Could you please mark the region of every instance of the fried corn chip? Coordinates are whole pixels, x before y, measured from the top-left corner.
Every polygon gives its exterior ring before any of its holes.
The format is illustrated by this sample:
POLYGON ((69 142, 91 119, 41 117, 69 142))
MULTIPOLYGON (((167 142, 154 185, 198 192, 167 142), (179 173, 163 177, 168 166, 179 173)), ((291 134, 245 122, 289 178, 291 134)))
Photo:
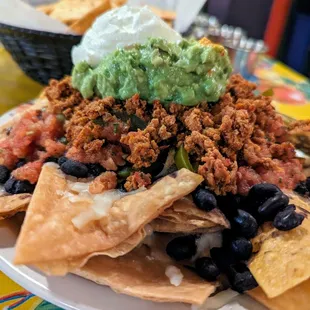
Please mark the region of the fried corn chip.
POLYGON ((168 10, 164 10, 157 7, 152 6, 148 6, 153 12, 154 13, 161 18, 166 21, 171 22, 175 20, 176 18, 176 12, 174 11, 168 10))
POLYGON ((159 217, 152 221, 151 225, 155 231, 162 232, 172 233, 183 232, 194 232, 199 233, 216 231, 221 230, 225 228, 229 228, 230 226, 228 221, 219 209, 215 209, 209 212, 203 211, 197 208, 193 202, 188 198, 182 198, 174 203, 171 207, 165 210, 159 217))
POLYGON ((114 291, 144 299, 160 302, 181 302, 193 304, 202 304, 214 291, 217 286, 213 283, 209 283, 203 280, 187 269, 177 266, 181 271, 184 277, 180 285, 176 287, 170 283, 169 279, 165 274, 166 267, 170 265, 174 265, 174 262, 169 263, 159 260, 150 258, 150 251, 147 246, 142 246, 123 256, 114 259, 104 256, 93 257, 83 268, 75 270, 73 273, 102 285, 109 285, 114 291))
POLYGON ((91 258, 95 256, 99 256, 104 255, 109 257, 114 258, 125 255, 131 251, 139 245, 146 235, 144 228, 135 233, 126 240, 121 243, 115 247, 105 251, 91 253, 91 254, 72 260, 62 260, 44 263, 35 264, 39 269, 49 275, 56 275, 61 276, 66 274, 70 271, 85 265, 87 261, 91 258))
POLYGON ((96 252, 102 252, 117 246, 154 219, 174 202, 193 191, 204 180, 201 176, 183 168, 174 175, 165 177, 153 185, 150 189, 124 197, 114 202, 107 215, 100 220, 93 221, 81 229, 77 229, 72 223, 72 219, 83 212, 91 209, 92 203, 88 200, 76 201, 58 193, 68 192, 68 183, 65 177, 55 166, 45 165, 42 170, 40 177, 27 212, 26 216, 16 247, 15 264, 37 264, 62 260, 72 261, 96 252))
POLYGON ((55 4, 53 9, 49 16, 62 22, 68 25, 71 25, 85 16, 90 12, 95 9, 101 6, 103 2, 106 2, 106 0, 61 0, 55 4))
POLYGON ((72 23, 70 27, 75 33, 80 34, 84 34, 91 26, 97 17, 111 8, 110 3, 108 0, 102 0, 100 5, 94 8, 82 17, 73 23, 72 23))
POLYGON ((14 215, 19 212, 25 211, 31 199, 32 194, 18 194, 14 195, 2 196, 0 198, 0 220, 10 217, 14 215))
POLYGON ((110 1, 111 8, 117 8, 122 6, 126 4, 127 2, 127 0, 110 0, 109 3, 110 1))
POLYGON ((55 7, 55 5, 58 3, 53 3, 49 4, 46 4, 37 6, 36 9, 41 12, 45 13, 46 15, 50 15, 53 11, 55 7))
POLYGON ((273 298, 282 294, 288 290, 307 280, 310 276, 310 201, 302 198, 295 194, 286 192, 290 198, 290 203, 295 204, 297 208, 297 212, 303 213, 305 217, 302 225, 290 231, 280 231, 274 228, 268 223, 264 224, 262 233, 253 240, 254 248, 259 251, 253 258, 249 264, 249 268, 260 286, 269 298, 273 298))
POLYGON ((268 298, 261 288, 257 288, 248 292, 248 294, 266 307, 271 310, 297 310, 295 309, 302 310, 308 310, 310 306, 310 280, 306 280, 308 281, 303 282, 297 286, 276 297, 272 299, 268 298))

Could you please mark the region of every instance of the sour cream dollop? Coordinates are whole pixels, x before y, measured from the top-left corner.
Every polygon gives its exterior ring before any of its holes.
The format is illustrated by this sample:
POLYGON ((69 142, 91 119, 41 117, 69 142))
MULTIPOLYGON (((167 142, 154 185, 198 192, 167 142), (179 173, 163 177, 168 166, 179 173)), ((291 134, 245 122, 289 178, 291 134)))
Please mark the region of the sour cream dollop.
POLYGON ((102 58, 117 49, 139 43, 142 44, 146 42, 149 37, 158 37, 166 40, 169 42, 176 42, 181 41, 182 37, 149 9, 146 7, 136 7, 124 6, 120 8, 114 9, 98 17, 90 29, 85 34, 80 44, 72 48, 72 60, 74 64, 80 63, 81 61, 85 61, 90 65, 94 67, 99 63, 102 58))

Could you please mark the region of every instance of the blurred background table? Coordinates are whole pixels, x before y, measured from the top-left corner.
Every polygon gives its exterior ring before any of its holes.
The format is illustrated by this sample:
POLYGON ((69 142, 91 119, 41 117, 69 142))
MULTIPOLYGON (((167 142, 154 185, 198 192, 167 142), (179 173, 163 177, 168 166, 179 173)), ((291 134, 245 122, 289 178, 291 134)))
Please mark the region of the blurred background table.
POLYGON ((21 71, 17 65, 12 59, 10 55, 0 46, 0 114, 2 114, 8 110, 19 104, 35 98, 43 87, 29 78, 21 71))

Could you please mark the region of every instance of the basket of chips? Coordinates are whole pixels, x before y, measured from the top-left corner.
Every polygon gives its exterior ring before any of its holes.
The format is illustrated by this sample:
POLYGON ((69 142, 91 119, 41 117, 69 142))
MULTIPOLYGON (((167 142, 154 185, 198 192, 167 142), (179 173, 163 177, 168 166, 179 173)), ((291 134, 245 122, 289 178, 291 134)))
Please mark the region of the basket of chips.
MULTIPOLYGON (((51 1, 40 1, 40 6, 35 6, 39 2, 29 1, 30 5, 20 1, 14 0, 14 4, 9 1, 4 3, 4 8, 7 4, 7 13, 12 13, 13 16, 4 20, 0 19, 0 41, 20 67, 29 77, 42 84, 47 84, 51 78, 59 79, 66 75, 70 74, 72 69, 71 52, 72 47, 80 42, 82 36, 98 16, 115 6, 124 4, 124 1, 96 0, 60 0, 53 3, 48 3, 51 1), (29 21, 28 24, 15 23, 16 20, 22 20, 25 15, 29 21), (15 8, 17 5, 21 13, 17 14, 15 8), (55 26, 54 30, 52 27, 53 23, 55 26), (31 25, 31 19, 34 20, 31 25)), ((2 15, 5 15, 1 6, 2 15)))
MULTIPOLYGON (((127 0, 60 0, 49 3, 52 1, 41 1, 27 0, 31 5, 25 3, 18 0, 14 0, 3 3, 8 7, 6 15, 0 4, 0 41, 25 73, 36 81, 42 84, 47 84, 51 78, 59 79, 66 75, 70 74, 72 69, 71 52, 72 47, 80 42, 82 36, 91 26, 97 17, 109 10, 126 4, 127 0), (21 26, 12 25, 11 21, 15 19, 19 22, 26 20, 23 16, 27 16, 27 22, 33 18, 35 27, 27 28, 27 25, 21 26), (50 30, 51 24, 63 27, 64 31, 53 32, 40 29, 43 24, 48 25, 50 30), (1 16, 10 15, 3 23, 1 16), (16 14, 17 7, 22 10, 20 14, 16 14)), ((175 12, 152 7, 153 11, 170 25, 175 18, 175 12)))
POLYGON ((72 63, 70 54, 72 47, 80 42, 81 36, 77 35, 63 34, 58 34, 50 32, 21 28, 0 23, 0 40, 6 49, 24 72, 30 77, 41 84, 48 84, 48 81, 52 78, 60 78, 70 73, 72 68, 72 63))

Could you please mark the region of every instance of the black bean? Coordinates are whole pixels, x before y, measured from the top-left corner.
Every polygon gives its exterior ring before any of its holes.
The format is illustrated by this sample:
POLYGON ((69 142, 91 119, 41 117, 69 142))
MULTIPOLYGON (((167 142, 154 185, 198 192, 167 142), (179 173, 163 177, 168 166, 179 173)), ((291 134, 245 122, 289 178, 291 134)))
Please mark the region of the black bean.
POLYGON ((208 281, 215 281, 218 276, 220 275, 220 271, 219 269, 212 259, 213 258, 207 257, 202 257, 198 259, 197 259, 195 263, 195 266, 197 274, 204 279, 208 281))
POLYGON ((95 177, 98 176, 106 170, 98 163, 91 163, 86 165, 88 169, 88 171, 90 175, 95 177))
POLYGON ((197 207, 202 210, 206 211, 210 211, 215 208, 217 207, 217 201, 213 193, 206 189, 202 188, 198 188, 193 194, 193 199, 197 207))
POLYGON ((6 167, 4 165, 0 165, 0 183, 3 184, 9 179, 10 175, 10 170, 6 167))
POLYGON ((196 240, 195 236, 190 235, 188 236, 183 236, 175 238, 167 244, 166 251, 168 255, 177 261, 188 259, 189 259, 195 255, 197 250, 196 241, 196 240))
POLYGON ((68 141, 66 137, 61 137, 61 139, 60 137, 58 141, 61 143, 66 145, 67 143, 68 145, 68 141))
POLYGON ((247 260, 251 257, 253 248, 251 241, 246 239, 247 238, 239 237, 233 239, 230 244, 230 249, 234 256, 239 260, 247 260))
POLYGON ((231 266, 228 272, 227 273, 228 278, 231 285, 232 289, 240 293, 253 289, 258 286, 258 285, 255 279, 246 265, 242 263, 238 263, 238 264, 231 266))
POLYGON ((35 187, 35 185, 26 180, 17 180, 13 177, 11 177, 4 185, 4 187, 5 191, 11 194, 30 193, 31 193, 34 191, 35 187))
POLYGON ((88 169, 86 165, 77 161, 71 160, 72 159, 67 159, 60 167, 62 171, 66 174, 80 178, 84 178, 88 176, 88 169))
POLYGON ((155 176, 160 173, 163 169, 168 155, 169 149, 170 148, 165 148, 167 149, 162 150, 158 156, 157 160, 150 165, 149 167, 141 169, 145 173, 149 173, 153 176, 155 176))
POLYGON ((251 188, 249 192, 246 200, 247 206, 250 210, 251 209, 257 210, 258 207, 262 205, 265 201, 274 196, 278 193, 282 193, 281 191, 276 185, 268 183, 261 183, 253 186, 251 188))
POLYGON ((278 230, 287 231, 295 228, 302 224, 302 223, 304 219, 304 215, 295 212, 296 208, 295 205, 291 204, 292 205, 287 206, 284 210, 279 212, 275 217, 273 223, 274 227, 278 229, 278 230))
POLYGON ((310 177, 308 177, 305 182, 307 188, 310 193, 310 177))
POLYGON ((127 191, 124 185, 125 185, 125 181, 121 182, 119 182, 117 188, 122 192, 127 192, 127 191))
POLYGON ((16 167, 17 168, 19 168, 23 166, 27 163, 27 160, 25 159, 21 159, 17 162, 16 167))
POLYGON ((258 229, 258 225, 256 220, 252 215, 245 211, 240 209, 237 211, 238 215, 232 219, 232 229, 235 229, 237 233, 238 233, 242 236, 249 239, 254 237, 257 233, 258 229))
POLYGON ((218 206, 228 219, 230 219, 237 215, 237 209, 240 209, 243 203, 244 197, 243 197, 239 195, 234 195, 230 193, 228 193, 224 196, 218 196, 216 197, 218 206))
POLYGON ((44 161, 45 163, 50 162, 58 163, 58 161, 59 159, 55 157, 47 157, 44 161))
POLYGON ((266 221, 268 220, 272 220, 279 211, 284 209, 288 205, 289 201, 289 197, 283 193, 279 192, 280 193, 277 193, 272 197, 266 200, 258 209, 258 213, 260 216, 260 218, 266 221))
POLYGON ((67 158, 65 156, 61 156, 58 160, 58 164, 61 166, 66 160, 67 162, 67 158))
POLYGON ((310 190, 308 188, 305 181, 302 181, 304 182, 300 182, 295 188, 294 191, 300 194, 300 195, 304 195, 308 194, 310 190))
POLYGON ((232 254, 228 249, 224 248, 213 248, 210 250, 210 254, 213 260, 220 270, 224 272, 228 270, 231 265, 235 263, 235 259, 232 254))

